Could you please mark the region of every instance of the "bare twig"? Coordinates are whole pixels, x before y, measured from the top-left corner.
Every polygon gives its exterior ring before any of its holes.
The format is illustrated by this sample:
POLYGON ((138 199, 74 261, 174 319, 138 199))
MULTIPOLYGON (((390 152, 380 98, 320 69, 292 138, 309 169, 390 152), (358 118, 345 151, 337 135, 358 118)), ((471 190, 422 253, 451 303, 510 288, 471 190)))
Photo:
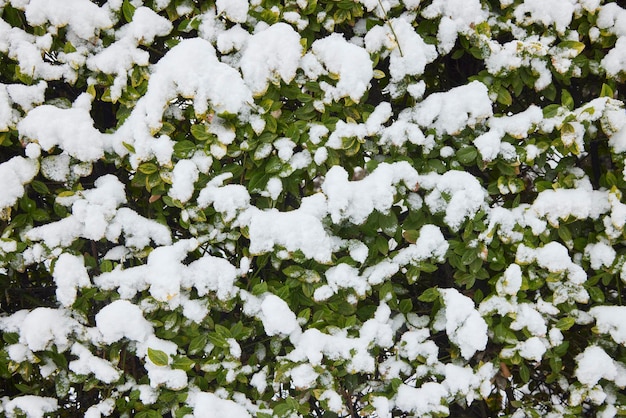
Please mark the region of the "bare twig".
POLYGON ((400 43, 399 39, 387 15, 387 12, 385 11, 383 6, 381 0, 378 0, 379 5, 381 10, 384 15, 384 18, 392 33, 398 46, 398 49, 401 57, 404 57, 402 49, 400 43))

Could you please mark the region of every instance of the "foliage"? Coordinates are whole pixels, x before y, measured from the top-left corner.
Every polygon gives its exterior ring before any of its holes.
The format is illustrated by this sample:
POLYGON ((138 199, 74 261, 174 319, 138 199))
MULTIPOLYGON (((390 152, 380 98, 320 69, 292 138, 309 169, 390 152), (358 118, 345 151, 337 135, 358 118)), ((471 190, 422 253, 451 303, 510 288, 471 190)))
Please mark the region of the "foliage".
POLYGON ((626 11, 617 3, 599 1, 462 0, 215 0, 0 0, 0 244, 0 390, 4 415, 180 417, 187 416, 380 416, 610 416, 626 414, 626 325, 620 322, 626 278, 625 203, 626 114, 624 110, 626 11))

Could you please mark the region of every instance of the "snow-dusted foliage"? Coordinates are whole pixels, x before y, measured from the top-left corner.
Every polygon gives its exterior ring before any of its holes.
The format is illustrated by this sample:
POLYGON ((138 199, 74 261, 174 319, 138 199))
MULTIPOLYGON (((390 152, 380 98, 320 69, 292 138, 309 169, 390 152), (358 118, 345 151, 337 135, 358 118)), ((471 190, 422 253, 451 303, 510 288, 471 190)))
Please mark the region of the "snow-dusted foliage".
POLYGON ((626 112, 623 105, 626 74, 626 12, 621 1, 585 0, 0 0, 0 415, 10 417, 279 417, 602 416, 626 415, 626 309, 624 305, 626 277, 626 112))

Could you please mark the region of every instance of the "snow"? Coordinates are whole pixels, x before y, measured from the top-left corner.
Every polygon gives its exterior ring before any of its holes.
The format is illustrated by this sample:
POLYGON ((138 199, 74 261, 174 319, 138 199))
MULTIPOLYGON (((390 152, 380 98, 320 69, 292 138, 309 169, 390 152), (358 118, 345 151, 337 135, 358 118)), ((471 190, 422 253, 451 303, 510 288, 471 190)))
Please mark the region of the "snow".
POLYGON ((0 195, 0 210, 14 205, 18 199, 22 197, 25 191, 24 185, 31 182, 37 173, 38 169, 36 161, 17 156, 7 161, 0 164, 0 177, 3 181, 2 188, 2 192, 0 195))
POLYGON ((303 68, 306 74, 313 79, 317 79, 319 75, 327 73, 335 74, 339 77, 335 86, 322 81, 320 85, 325 94, 324 102, 329 103, 349 96, 353 101, 358 102, 366 91, 373 76, 372 64, 368 51, 345 40, 342 35, 334 33, 326 37, 315 41, 311 46, 311 52, 305 55, 303 68))
POLYGON ((409 360, 414 360, 420 357, 424 358, 427 365, 437 364, 439 350, 437 346, 433 341, 428 340, 430 333, 427 327, 413 331, 408 331, 402 334, 400 341, 400 349, 399 354, 403 357, 409 360))
POLYGON ((547 349, 541 339, 537 337, 532 337, 527 340, 522 342, 518 346, 518 352, 521 357, 532 361, 539 362, 542 360, 543 356, 547 349))
POLYGON ((322 138, 328 134, 329 133, 329 129, 325 126, 321 124, 311 124, 309 127, 309 140, 314 144, 319 144, 322 138))
POLYGON ((223 185, 223 182, 232 176, 228 173, 216 177, 209 182, 205 188, 201 190, 197 201, 200 208, 205 208, 212 205, 215 210, 223 215, 226 222, 231 221, 236 217, 237 213, 249 207, 250 203, 250 196, 246 188, 240 185, 223 185))
MULTIPOLYGON (((275 83, 281 80, 288 85, 295 76, 303 52, 300 42, 300 35, 288 24, 279 22, 262 31, 256 33, 249 38, 242 54, 240 62, 243 78, 252 91, 256 95, 262 94, 267 90, 269 83, 275 83)), ((230 2, 230 0, 224 0, 223 3, 230 2)))
POLYGON ((605 68, 608 74, 615 77, 621 73, 626 72, 626 54, 624 51, 626 47, 626 35, 622 35, 624 36, 619 37, 616 43, 614 48, 609 51, 609 52, 601 61, 602 66, 605 68))
POLYGON ((171 235, 168 227, 156 221, 145 218, 128 208, 120 208, 112 220, 107 229, 106 238, 113 242, 117 242, 119 236, 123 233, 127 247, 142 249, 149 245, 151 241, 160 245, 166 245, 171 243, 171 235))
POLYGON ((438 227, 434 225, 424 225, 419 232, 419 236, 415 243, 407 247, 400 250, 393 260, 400 265, 415 264, 431 258, 437 261, 443 260, 449 246, 443 235, 438 227))
POLYGON ((246 21, 249 7, 248 0, 217 0, 216 3, 217 14, 224 14, 230 21, 235 22, 241 23, 246 21))
POLYGON ((65 310, 40 307, 32 310, 25 316, 19 330, 20 334, 20 343, 25 344, 32 351, 40 351, 45 350, 55 345, 60 352, 65 351, 69 346, 71 341, 70 336, 79 329, 78 323, 69 316, 69 312, 65 310))
POLYGON ((533 126, 539 124, 543 119, 543 113, 539 107, 532 105, 523 112, 511 116, 491 117, 487 123, 491 129, 487 132, 475 138, 473 142, 478 149, 484 161, 492 161, 502 152, 501 145, 501 141, 505 134, 507 134, 517 139, 526 138, 533 126))
POLYGON ((127 202, 123 184, 113 175, 106 175, 97 179, 94 184, 94 188, 77 193, 69 199, 72 209, 71 215, 59 221, 53 222, 32 229, 26 234, 29 239, 35 241, 42 241, 50 248, 69 245, 77 238, 82 237, 96 241, 105 237, 115 243, 123 233, 126 240, 126 245, 130 247, 143 248, 149 244, 151 240, 160 245, 171 243, 169 228, 155 221, 144 218, 131 209, 127 208, 115 209, 120 205, 127 202))
POLYGON ((57 260, 54 267, 53 276, 56 286, 56 295, 57 299, 64 307, 69 308, 75 302, 78 288, 90 287, 91 285, 87 270, 84 264, 84 260, 82 256, 75 256, 64 252, 57 260))
POLYGON ((53 26, 58 28, 66 26, 73 32, 80 37, 84 39, 89 39, 97 35, 100 30, 108 28, 113 25, 106 10, 87 0, 32 0, 26 5, 25 12, 25 16, 30 25, 35 26, 39 26, 48 22, 53 26))
POLYGON ((604 267, 608 268, 612 265, 615 259, 616 255, 616 251, 606 242, 599 242, 595 243, 590 243, 585 247, 584 252, 585 256, 590 258, 590 265, 593 270, 598 270, 604 267))
POLYGON ((526 24, 541 22, 545 27, 554 24, 556 29, 559 34, 563 34, 571 22, 575 8, 575 1, 569 0, 557 0, 548 4, 540 0, 524 0, 523 4, 515 9, 514 16, 519 23, 526 24))
POLYGON ((455 289, 439 289, 443 298, 445 307, 444 309, 445 323, 444 328, 452 343, 459 347, 462 357, 468 360, 478 351, 485 349, 487 342, 487 324, 474 307, 473 301, 469 298, 461 294, 455 289))
POLYGON ((218 60, 215 54, 215 50, 211 43, 199 38, 183 40, 158 61, 150 78, 147 92, 137 103, 134 109, 123 125, 114 135, 116 139, 114 144, 116 151, 123 156, 126 152, 120 142, 125 141, 135 146, 139 158, 148 158, 151 152, 147 150, 142 152, 142 147, 152 147, 143 141, 150 141, 152 131, 160 130, 162 116, 169 101, 179 96, 192 99, 196 114, 202 115, 208 111, 209 101, 211 106, 218 114, 224 112, 236 114, 248 103, 252 102, 252 94, 245 84, 238 71, 218 60), (181 62, 185 62, 185 72, 179 71, 181 62), (129 138, 134 136, 134 142, 129 138))
POLYGON ((173 369, 168 365, 159 366, 153 363, 148 356, 148 349, 163 351, 169 358, 177 353, 177 346, 174 342, 160 339, 151 333, 145 340, 137 342, 136 351, 138 356, 142 357, 145 362, 144 366, 148 373, 151 388, 157 388, 161 386, 177 391, 182 389, 188 386, 188 380, 185 371, 180 369, 173 369))
POLYGON ((522 283, 522 271, 520 266, 516 264, 512 264, 508 266, 503 275, 496 284, 496 288, 499 294, 514 295, 520 290, 522 283))
POLYGON ((420 187, 430 191, 424 200, 426 204, 432 213, 436 213, 445 212, 444 221, 454 230, 458 230, 463 222, 467 219, 471 219, 483 206, 486 198, 486 192, 475 177, 468 173, 463 171, 452 170, 440 175, 435 173, 431 173, 419 176, 418 183, 420 187))
POLYGON ((551 242, 537 249, 532 249, 522 244, 518 248, 516 256, 516 262, 526 264, 535 262, 541 267, 546 269, 552 273, 566 273, 568 278, 576 284, 581 284, 586 280, 587 276, 583 269, 572 261, 565 246, 557 242, 551 242))
POLYGON ((346 138, 356 138, 363 141, 366 137, 375 135, 383 130, 383 124, 387 122, 393 113, 390 104, 386 102, 378 104, 365 123, 345 122, 341 120, 337 123, 334 130, 329 137, 326 146, 336 149, 342 149, 344 146, 342 141, 346 138))
MULTIPOLYGON (((41 162, 40 171, 46 178, 54 181, 63 182, 67 181, 70 177, 71 169, 70 165, 71 161, 71 157, 67 154, 61 154, 59 155, 51 155, 43 158, 41 162)), ((28 146, 34 145, 39 146, 38 144, 30 143, 28 146)))
POLYGON ((277 200, 283 190, 283 187, 282 182, 279 178, 275 177, 271 177, 268 181, 266 188, 267 193, 272 200, 277 200))
POLYGON ((286 302, 272 294, 268 294, 263 299, 261 306, 261 318, 265 332, 270 336, 282 334, 284 335, 288 335, 299 329, 299 326, 295 315, 290 309, 286 302))
POLYGON ((531 335, 539 337, 545 337, 547 333, 546 321, 539 311, 535 309, 535 307, 528 303, 522 303, 516 308, 514 321, 510 325, 511 330, 521 330, 525 328, 531 335))
POLYGON ((46 397, 31 395, 25 395, 16 397, 6 402, 3 402, 3 408, 9 418, 21 416, 18 412, 18 410, 26 416, 26 418, 43 418, 45 414, 55 412, 59 407, 57 399, 46 397))
POLYGON ((113 399, 109 398, 104 400, 93 406, 89 407, 85 413, 85 418, 100 418, 103 416, 109 416, 113 411, 115 407, 115 403, 113 399))
POLYGON ((626 22, 626 11, 616 3, 608 3, 601 6, 598 13, 597 24, 600 29, 605 29, 619 36, 623 36, 626 35, 626 29, 624 29, 624 22, 626 22))
POLYGON ((450 394, 458 394, 467 399, 468 403, 470 403, 475 399, 474 391, 480 386, 481 382, 479 376, 475 375, 471 367, 462 367, 452 364, 445 364, 445 379, 442 384, 446 387, 450 394))
POLYGON ((489 97, 487 87, 476 80, 466 85, 457 87, 443 93, 434 93, 428 96, 420 103, 414 107, 412 119, 421 126, 434 129, 440 134, 444 133, 450 135, 457 134, 467 126, 472 127, 493 115, 491 101, 489 97))
POLYGON ((104 155, 105 138, 94 126, 94 123, 89 113, 90 103, 85 106, 82 100, 77 100, 72 108, 64 109, 49 105, 41 105, 30 111, 18 125, 20 135, 38 143, 45 151, 50 152, 57 146, 73 157, 83 161, 96 161, 104 155))
POLYGON ((176 163, 172 172, 172 185, 167 194, 174 199, 179 200, 182 204, 190 200, 194 192, 194 184, 197 180, 199 175, 199 171, 195 163, 190 160, 181 160, 176 163))
POLYGON ((623 319, 626 314, 626 307, 618 306, 595 306, 588 311, 590 315, 595 318, 597 330, 602 333, 609 333, 614 341, 619 344, 626 345, 626 326, 624 326, 623 319))
POLYGON ((187 402, 194 409, 193 416, 195 418, 231 417, 234 418, 251 418, 251 416, 245 408, 231 400, 227 399, 222 399, 212 393, 204 392, 194 392, 189 394, 189 398, 187 402))
POLYGON ((122 91, 126 86, 129 72, 134 65, 145 66, 149 65, 149 54, 138 47, 139 44, 150 45, 157 36, 166 36, 173 28, 171 22, 148 8, 143 6, 137 8, 133 15, 133 20, 116 32, 117 41, 87 59, 86 63, 88 68, 92 70, 97 70, 107 74, 112 74, 116 76, 110 91, 111 98, 116 101, 121 97, 122 91))
POLYGON ((367 34, 364 39, 367 51, 371 53, 377 52, 383 48, 390 50, 390 60, 389 69, 392 82, 400 82, 406 75, 418 76, 423 73, 427 64, 433 61, 437 58, 437 49, 432 45, 426 44, 420 35, 416 33, 410 22, 403 18, 395 18, 389 20, 387 25, 374 26, 367 34))
POLYGON ((301 390, 308 389, 313 386, 318 377, 318 373, 316 373, 312 367, 308 364, 301 364, 291 369, 290 373, 291 379, 293 384, 296 388, 301 390))
POLYGON ((96 325, 104 343, 109 344, 113 343, 127 337, 130 341, 144 341, 153 332, 151 324, 144 318, 143 313, 139 307, 126 300, 117 300, 107 305, 98 312, 95 317, 96 325))
POLYGON ((300 208, 292 211, 283 212, 273 209, 261 211, 252 207, 245 213, 246 223, 249 227, 250 243, 250 254, 262 254, 273 250, 274 246, 280 246, 291 252, 301 250, 306 258, 311 258, 323 263, 330 262, 333 250, 338 247, 337 239, 330 236, 326 231, 321 221, 321 214, 325 209, 325 202, 321 193, 303 199, 300 208))
POLYGON ((574 373, 577 379, 582 383, 589 386, 593 386, 598 383, 601 379, 614 380, 617 376, 617 369, 614 360, 599 346, 593 345, 588 347, 580 354, 575 358, 577 365, 574 373))
POLYGON ((485 20, 487 16, 486 11, 482 9, 481 2, 477 0, 472 0, 468 1, 464 0, 436 0, 424 9, 422 13, 423 16, 430 19, 439 16, 445 16, 456 22, 463 25, 477 24, 485 20))
POLYGON ((30 111, 36 105, 44 102, 47 83, 43 80, 38 83, 30 86, 19 84, 4 84, 0 83, 0 98, 2 99, 0 103, 0 131, 7 131, 9 127, 14 128, 19 119, 18 112, 12 108, 11 103, 19 105, 25 111, 30 111))
POLYGON ((375 362, 368 350, 371 341, 366 338, 355 338, 347 337, 341 330, 334 334, 329 334, 323 333, 314 328, 309 328, 301 334, 296 336, 292 336, 292 340, 296 343, 295 349, 286 356, 287 359, 294 362, 301 362, 307 360, 313 366, 320 365, 323 358, 326 357, 331 360, 345 360, 348 362, 347 366, 351 373, 373 373, 375 368, 375 362))
POLYGON ((203 296, 210 291, 215 292, 219 300, 227 300, 236 293, 234 286, 235 281, 238 276, 237 269, 225 259, 208 255, 206 255, 188 265, 188 275, 184 275, 181 281, 181 285, 185 287, 195 287, 199 296, 203 296))
POLYGON ((362 224, 374 210, 383 213, 388 213, 394 201, 394 187, 401 182, 412 189, 417 183, 417 173, 406 163, 387 164, 383 162, 370 175, 359 181, 349 181, 347 172, 341 166, 334 166, 327 173, 322 189, 328 200, 328 210, 333 222, 338 223, 345 219, 355 224, 362 224))
POLYGON ((250 380, 250 384, 256 389, 259 394, 263 394, 267 387, 267 365, 262 370, 254 374, 250 380))
MULTIPOLYGON (((447 415, 449 402, 471 403, 491 395, 500 357, 534 366, 570 339, 571 331, 558 329, 565 316, 594 331, 594 340, 572 350, 574 375, 558 379, 573 406, 592 402, 607 417, 617 410, 616 388, 626 387, 626 367, 612 353, 626 343, 625 308, 610 304, 615 292, 605 291, 606 306, 591 298, 587 284, 604 274, 626 282, 626 262, 618 247, 623 237, 626 209, 619 187, 596 188, 581 167, 564 172, 552 189, 523 195, 526 203, 510 206, 487 193, 492 166, 526 164, 525 179, 535 181, 545 157, 548 171, 572 158, 561 149, 573 147, 583 163, 590 138, 605 138, 615 165, 626 151, 626 115, 622 101, 604 96, 569 110, 562 105, 554 117, 544 118, 540 102, 514 113, 494 102, 496 84, 519 69, 531 72, 538 95, 552 83, 552 70, 566 78, 583 76, 574 48, 560 48, 560 42, 588 39, 569 26, 587 10, 597 14, 587 49, 613 42, 589 69, 614 81, 626 70, 626 11, 615 3, 600 4, 600 0, 500 0, 501 9, 514 19, 500 22, 480 0, 360 0, 368 15, 355 16, 351 40, 336 32, 333 11, 304 15, 311 2, 297 0, 285 9, 264 10, 262 0, 216 0, 199 15, 191 2, 109 0, 101 7, 87 0, 0 0, 14 7, 32 28, 25 30, 0 19, 0 53, 16 63, 15 84, 0 84, 0 131, 20 138, 0 165, 0 223, 6 227, 0 240, 0 275, 36 271, 48 276, 56 299, 49 306, 1 314, 0 330, 18 337, 4 348, 11 368, 27 361, 42 378, 94 379, 112 388, 93 405, 84 405, 90 418, 115 415, 116 402, 127 395, 147 405, 156 404, 164 390, 179 391, 195 417, 268 415, 282 389, 309 391, 325 410, 348 415, 336 372, 374 376, 358 389, 380 417, 400 413, 418 416, 447 415), (475 249, 491 274, 492 291, 476 308, 471 291, 437 287, 441 299, 402 314, 404 303, 419 296, 404 293, 406 277, 440 263, 464 246, 475 249), (147 350, 163 350, 171 364, 188 349, 179 328, 202 329, 223 313, 235 312, 252 335, 200 348, 202 372, 218 374, 208 393, 183 370, 152 362, 147 350), (453 51, 460 35, 481 51, 489 78, 448 89, 422 76, 440 57, 453 51), (22 225, 17 204, 26 192, 33 200, 38 188, 43 180, 53 194, 35 203, 66 208, 69 215, 22 225), (119 169, 136 176, 143 162, 157 163, 165 188, 151 197, 126 186, 119 169), (284 289, 299 285, 310 303, 336 311, 335 299, 346 295, 339 308, 357 312, 340 318, 354 325, 342 328, 320 322, 321 310, 308 311, 284 289), (195 141, 190 132, 170 131, 164 122, 189 120, 212 135, 184 159, 173 151, 182 138, 195 141), (116 107, 132 109, 120 126, 104 128, 93 121, 104 85, 116 107), (140 382, 124 379, 110 348, 125 343, 148 375, 140 382), (273 101, 294 114, 294 136, 281 131, 265 139, 280 111, 260 104, 269 91, 273 101), (279 159, 284 168, 266 175, 255 189, 248 173, 227 174, 219 167, 258 168, 269 157, 279 159), (96 307, 96 317, 72 310, 79 296, 91 287, 112 297, 96 307), (486 323, 495 315, 505 318, 513 334, 499 350, 485 350, 494 337, 486 323), (474 145, 486 167, 462 168, 454 152, 474 145), (309 95, 314 111, 311 120, 299 121, 290 95, 309 95), (154 51, 174 29, 172 16, 190 27, 200 26, 167 44, 162 57, 154 51), (363 158, 349 167, 337 165, 349 141, 360 144, 363 158), (230 391, 230 384, 246 382, 267 401, 230 391), (161 214, 178 213, 189 228, 167 227, 161 214), (74 103, 52 97, 63 82, 72 86, 74 103), (591 225, 593 233, 580 244, 576 220, 591 225), (285 277, 285 267, 297 265, 308 272, 296 280, 285 277), (390 224, 362 234, 360 228, 386 216, 390 224), (178 339, 158 338, 163 311, 170 316, 162 326, 178 339), (68 358, 65 370, 43 351, 57 352, 68 358), (320 25, 329 33, 319 40, 304 34, 320 25), (381 83, 383 97, 367 96, 370 85, 381 83), (82 244, 97 243, 96 265, 82 244), (156 194, 167 194, 181 209, 167 206, 156 194), (99 175, 103 165, 113 162, 116 174, 99 175), (128 4, 135 10, 131 21, 119 14, 128 4), (445 331, 451 351, 434 341, 445 331), (97 266, 104 258, 114 266, 102 274, 97 266), (369 314, 362 300, 380 300, 369 314), (129 81, 138 97, 126 101, 129 81), (135 205, 150 197, 150 212, 135 205), (259 280, 269 286, 261 292, 251 289, 259 280), (244 364, 253 349, 258 364, 244 364), (138 70, 148 83, 135 85, 138 70), (291 90, 284 96, 275 87, 285 85, 291 90), (292 185, 293 174, 307 180, 292 185)), ((61 408, 57 399, 29 395, 1 400, 4 414, 39 417, 61 408)))
POLYGON ((442 404, 442 400, 446 398, 448 392, 443 385, 435 382, 428 382, 423 384, 418 389, 405 384, 401 384, 398 389, 396 397, 396 406, 402 410, 416 415, 417 416, 422 416, 427 414, 438 413, 444 416, 449 414, 448 408, 442 404))
POLYGON ((86 375, 93 373, 95 378, 105 383, 111 383, 117 381, 122 372, 114 368, 113 365, 104 359, 94 356, 88 348, 76 342, 72 347, 71 352, 73 355, 78 356, 78 359, 70 361, 69 366, 70 370, 77 374, 86 375))

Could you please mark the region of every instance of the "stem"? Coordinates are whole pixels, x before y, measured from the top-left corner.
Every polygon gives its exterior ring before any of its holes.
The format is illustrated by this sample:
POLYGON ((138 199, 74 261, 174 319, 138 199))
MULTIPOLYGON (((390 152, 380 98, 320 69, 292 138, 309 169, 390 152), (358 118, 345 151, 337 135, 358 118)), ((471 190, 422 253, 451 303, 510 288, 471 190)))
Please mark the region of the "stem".
POLYGON ((390 21, 387 16, 387 12, 385 11, 383 6, 381 0, 377 0, 381 10, 385 17, 384 18, 385 21, 389 27, 393 35, 398 46, 398 49, 401 57, 404 57, 402 49, 400 43, 399 39, 390 21))
POLYGON ((351 398, 351 394, 345 389, 343 389, 343 394, 345 401, 346 404, 348 408, 349 416, 352 418, 359 418, 359 416, 356 411, 352 402, 351 398))

